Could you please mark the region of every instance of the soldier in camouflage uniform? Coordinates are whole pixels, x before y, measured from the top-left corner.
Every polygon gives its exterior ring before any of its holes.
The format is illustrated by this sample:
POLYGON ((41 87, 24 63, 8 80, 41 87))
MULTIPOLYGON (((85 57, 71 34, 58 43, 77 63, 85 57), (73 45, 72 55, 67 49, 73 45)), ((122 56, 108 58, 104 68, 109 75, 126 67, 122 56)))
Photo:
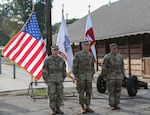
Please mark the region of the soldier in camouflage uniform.
POLYGON ((73 61, 73 73, 75 76, 76 82, 77 80, 76 88, 78 92, 79 96, 79 104, 81 104, 81 113, 90 112, 95 112, 89 107, 91 98, 92 90, 92 86, 93 74, 95 73, 94 66, 94 60, 93 56, 89 51, 89 42, 87 41, 83 41, 81 45, 82 45, 82 50, 76 53, 73 61), (86 104, 86 109, 85 107, 86 104))
POLYGON ((60 108, 60 107, 62 104, 63 87, 63 83, 66 76, 66 68, 65 61, 61 57, 57 55, 58 53, 58 46, 52 46, 51 49, 52 55, 51 55, 45 60, 42 73, 43 74, 43 78, 45 82, 48 87, 48 91, 47 92, 49 99, 49 105, 52 110, 52 115, 55 115, 56 113, 60 114, 64 114, 63 113, 60 108))
POLYGON ((118 53, 118 47, 116 43, 112 43, 111 45, 110 43, 110 53, 106 54, 104 57, 102 65, 102 76, 104 76, 104 80, 107 81, 108 86, 109 100, 110 109, 112 110, 116 109, 120 109, 120 107, 118 105, 120 101, 120 97, 122 88, 122 80, 124 79, 125 75, 124 64, 122 55, 118 53))

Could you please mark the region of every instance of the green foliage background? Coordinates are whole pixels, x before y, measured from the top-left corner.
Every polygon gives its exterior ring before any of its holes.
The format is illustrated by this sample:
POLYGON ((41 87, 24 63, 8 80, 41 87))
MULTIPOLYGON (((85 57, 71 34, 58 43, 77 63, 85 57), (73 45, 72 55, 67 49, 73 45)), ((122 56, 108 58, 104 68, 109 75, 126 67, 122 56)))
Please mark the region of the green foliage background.
MULTIPOLYGON (((4 4, 1 3, 0 6, 0 40, 0 46, 5 46, 8 41, 16 34, 18 33, 18 32, 23 26, 29 17, 30 14, 32 10, 33 5, 32 0, 7 0, 8 2, 4 4)), ((34 6, 38 22, 41 33, 44 38, 45 38, 46 33, 45 32, 45 4, 44 6, 45 0, 38 0, 38 2, 34 4, 34 6)), ((59 29, 60 23, 57 23, 52 26, 52 34, 53 34, 57 33, 59 29)), ((78 19, 69 19, 71 20, 66 20, 67 25, 72 23, 78 19)), ((51 3, 53 3, 53 0, 51 0, 51 3)))

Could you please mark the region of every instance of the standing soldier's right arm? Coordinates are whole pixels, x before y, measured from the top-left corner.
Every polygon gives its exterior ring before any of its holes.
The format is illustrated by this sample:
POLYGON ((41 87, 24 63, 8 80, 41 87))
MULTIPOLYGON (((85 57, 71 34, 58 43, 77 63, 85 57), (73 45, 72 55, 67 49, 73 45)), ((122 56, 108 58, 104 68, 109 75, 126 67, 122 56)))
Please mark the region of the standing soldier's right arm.
POLYGON ((48 81, 48 76, 47 78, 48 74, 48 60, 47 58, 44 62, 44 64, 42 70, 42 75, 45 82, 46 84, 48 81))
POLYGON ((66 64, 64 60, 62 58, 63 62, 63 76, 65 80, 66 74, 66 64))
POLYGON ((105 55, 104 59, 103 57, 102 69, 101 74, 105 80, 106 78, 107 80, 107 76, 108 70, 107 72, 108 68, 107 65, 108 67, 108 62, 109 60, 107 55, 105 55))
POLYGON ((77 79, 78 75, 78 57, 76 53, 73 61, 73 73, 77 79))

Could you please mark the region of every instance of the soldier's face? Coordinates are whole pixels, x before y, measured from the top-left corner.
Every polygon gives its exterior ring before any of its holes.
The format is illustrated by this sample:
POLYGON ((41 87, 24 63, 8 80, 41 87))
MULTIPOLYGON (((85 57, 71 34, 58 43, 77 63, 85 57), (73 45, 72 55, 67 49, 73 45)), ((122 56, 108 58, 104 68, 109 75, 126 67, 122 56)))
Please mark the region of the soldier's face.
POLYGON ((52 55, 57 55, 58 53, 58 49, 53 49, 52 51, 51 49, 52 55))
POLYGON ((82 46, 83 50, 84 50, 88 51, 89 49, 89 45, 87 44, 85 45, 84 43, 82 46))
POLYGON ((110 49, 112 54, 113 52, 114 54, 118 52, 118 48, 112 48, 110 49))

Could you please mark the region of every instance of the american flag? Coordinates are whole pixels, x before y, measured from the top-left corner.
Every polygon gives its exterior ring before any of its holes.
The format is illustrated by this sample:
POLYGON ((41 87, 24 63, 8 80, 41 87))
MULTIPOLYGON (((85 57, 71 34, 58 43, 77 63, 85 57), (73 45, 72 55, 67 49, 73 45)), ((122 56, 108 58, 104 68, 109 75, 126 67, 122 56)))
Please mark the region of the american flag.
POLYGON ((20 66, 26 70, 28 72, 37 80, 38 80, 41 78, 42 74, 42 68, 44 61, 45 60, 47 56, 46 47, 45 47, 43 39, 41 35, 36 17, 35 12, 33 12, 30 17, 29 19, 22 29, 7 43, 2 52, 3 56, 10 60, 14 63, 20 66))

